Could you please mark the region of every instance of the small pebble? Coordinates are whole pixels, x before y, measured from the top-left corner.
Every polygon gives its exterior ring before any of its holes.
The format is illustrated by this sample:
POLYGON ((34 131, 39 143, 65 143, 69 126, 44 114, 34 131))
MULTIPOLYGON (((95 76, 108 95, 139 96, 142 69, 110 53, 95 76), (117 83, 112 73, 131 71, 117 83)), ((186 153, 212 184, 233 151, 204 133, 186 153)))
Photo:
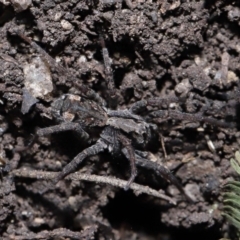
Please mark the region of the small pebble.
POLYGON ((40 57, 35 57, 30 64, 25 65, 23 69, 24 75, 24 84, 26 89, 32 96, 36 98, 40 98, 46 100, 46 99, 53 90, 53 85, 50 70, 45 63, 40 57))
POLYGON ((61 25, 64 30, 71 30, 73 27, 71 23, 63 19, 61 22, 61 25))
POLYGON ((11 2, 15 11, 18 12, 18 13, 23 11, 29 8, 30 6, 31 4, 32 6, 32 1, 30 0, 11 0, 11 2))

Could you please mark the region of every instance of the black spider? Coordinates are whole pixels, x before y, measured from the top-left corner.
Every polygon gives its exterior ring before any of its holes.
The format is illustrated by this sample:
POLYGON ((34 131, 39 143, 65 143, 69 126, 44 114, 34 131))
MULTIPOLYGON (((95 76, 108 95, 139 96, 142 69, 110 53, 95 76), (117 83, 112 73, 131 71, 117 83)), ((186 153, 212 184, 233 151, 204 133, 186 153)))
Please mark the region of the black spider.
MULTIPOLYGON (((222 127, 228 127, 226 123, 215 119, 203 116, 202 113, 198 114, 191 114, 170 110, 159 110, 150 112, 146 118, 138 114, 140 110, 149 106, 160 108, 163 104, 180 101, 177 97, 165 99, 157 98, 151 98, 146 100, 142 100, 135 103, 128 109, 120 110, 113 110, 106 108, 105 100, 92 90, 85 86, 78 86, 82 92, 82 96, 70 94, 65 94, 56 100, 51 105, 51 110, 52 114, 60 124, 38 130, 36 136, 42 136, 54 133, 72 130, 78 132, 84 140, 91 139, 90 130, 96 127, 102 129, 99 139, 92 145, 81 152, 71 161, 64 167, 54 181, 55 184, 71 173, 75 171, 83 160, 89 156, 95 155, 107 149, 111 154, 122 152, 130 162, 131 170, 131 175, 125 188, 128 189, 130 185, 134 180, 137 174, 136 164, 144 167, 153 169, 176 186, 183 193, 185 192, 172 173, 164 167, 151 161, 147 160, 148 152, 136 151, 132 145, 141 145, 143 149, 148 144, 152 137, 158 130, 157 125, 150 119, 165 119, 170 118, 182 120, 197 121, 202 121, 222 127)), ((102 51, 104 61, 106 80, 108 88, 108 94, 109 106, 117 102, 118 96, 114 86, 111 64, 107 48, 105 46, 103 39, 101 39, 102 51)), ((41 54, 44 59, 48 61, 51 66, 55 66, 61 71, 65 71, 64 67, 59 67, 55 61, 41 48, 34 42, 22 34, 17 34, 23 39, 28 42, 31 46, 41 54)))

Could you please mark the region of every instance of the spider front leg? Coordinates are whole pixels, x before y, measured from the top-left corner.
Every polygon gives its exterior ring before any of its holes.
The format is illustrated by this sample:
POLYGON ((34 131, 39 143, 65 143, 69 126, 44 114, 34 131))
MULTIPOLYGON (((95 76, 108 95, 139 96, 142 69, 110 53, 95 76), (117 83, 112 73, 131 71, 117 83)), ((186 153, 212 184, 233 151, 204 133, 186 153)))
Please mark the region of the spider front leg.
POLYGON ((36 135, 40 137, 42 136, 49 135, 55 133, 63 132, 68 131, 75 131, 79 134, 81 138, 85 140, 89 138, 88 132, 87 134, 84 130, 83 130, 79 124, 79 123, 70 122, 66 122, 58 125, 53 126, 40 129, 37 130, 36 135))
POLYGON ((165 104, 169 104, 175 102, 183 101, 183 98, 173 97, 166 98, 162 98, 154 97, 155 98, 150 98, 145 100, 141 100, 134 103, 131 107, 129 111, 136 114, 137 113, 143 109, 144 109, 148 106, 159 107, 159 108, 165 104))
POLYGON ((111 59, 109 56, 109 53, 106 47, 105 42, 102 36, 100 36, 100 42, 102 49, 102 54, 104 62, 105 71, 105 75, 108 91, 109 105, 111 108, 115 108, 117 104, 119 97, 117 89, 115 87, 114 81, 112 68, 111 59))
POLYGON ((135 156, 135 152, 131 144, 131 140, 127 138, 127 137, 122 134, 118 134, 118 138, 121 143, 125 148, 126 152, 124 151, 122 151, 126 157, 128 160, 129 158, 131 169, 131 175, 124 189, 127 190, 128 190, 131 184, 134 180, 137 175, 136 160, 135 156))
POLYGON ((67 123, 63 123, 58 125, 53 126, 40 129, 37 130, 36 134, 33 135, 33 137, 30 142, 27 146, 20 148, 15 151, 20 152, 21 152, 30 148, 35 142, 38 138, 39 137, 41 137, 55 133, 63 132, 66 131, 70 131, 72 130, 78 133, 81 138, 81 139, 85 140, 89 139, 89 137, 88 133, 85 132, 78 123, 68 122, 67 123))
POLYGON ((79 82, 74 76, 70 74, 68 70, 59 63, 56 62, 54 58, 53 58, 43 49, 37 44, 29 38, 20 32, 17 32, 17 35, 31 46, 34 50, 40 54, 41 58, 42 58, 48 63, 51 68, 55 68, 58 72, 64 76, 65 76, 70 78, 74 80, 72 81, 77 88, 81 90, 82 95, 97 102, 102 106, 105 106, 106 104, 105 100, 97 93, 88 87, 79 82))
POLYGON ((41 193, 42 195, 50 190, 54 189, 57 183, 71 173, 75 171, 83 160, 88 157, 91 156, 95 155, 105 150, 108 146, 104 141, 98 141, 98 142, 90 147, 87 148, 80 153, 69 163, 65 166, 62 170, 51 183, 49 186, 45 187, 41 193))
POLYGON ((83 160, 88 157, 91 156, 95 155, 103 151, 107 148, 107 144, 106 144, 102 141, 98 141, 97 143, 87 148, 80 153, 69 163, 64 167, 53 182, 54 185, 64 178, 69 174, 75 171, 83 160))

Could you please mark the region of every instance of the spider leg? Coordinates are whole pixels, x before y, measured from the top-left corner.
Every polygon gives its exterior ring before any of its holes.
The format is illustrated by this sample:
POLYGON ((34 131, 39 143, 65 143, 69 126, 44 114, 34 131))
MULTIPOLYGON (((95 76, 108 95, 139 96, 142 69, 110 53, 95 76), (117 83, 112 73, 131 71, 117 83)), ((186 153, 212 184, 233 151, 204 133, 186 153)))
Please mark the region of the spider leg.
POLYGON ((118 134, 118 138, 122 145, 125 147, 126 151, 122 151, 127 158, 129 159, 130 163, 131 171, 131 175, 124 189, 127 190, 128 190, 131 184, 134 180, 137 175, 136 161, 135 154, 134 150, 131 144, 131 140, 127 138, 127 137, 122 134, 118 134))
POLYGON ((135 113, 137 113, 143 109, 144 109, 148 106, 158 107, 160 108, 161 106, 175 102, 183 101, 185 99, 181 98, 175 97, 164 98, 160 98, 156 97, 154 98, 150 98, 145 100, 141 100, 136 102, 131 106, 130 111, 130 112, 135 113))
POLYGON ((36 134, 34 134, 32 138, 28 144, 27 145, 27 146, 16 149, 16 152, 21 152, 26 150, 30 148, 34 143, 37 139, 37 138, 55 133, 67 131, 73 130, 76 131, 83 140, 87 140, 89 137, 88 133, 83 130, 79 124, 80 123, 66 122, 68 123, 64 123, 57 125, 40 129, 37 130, 36 134))
POLYGON ((114 81, 112 68, 111 64, 111 60, 109 56, 109 53, 105 45, 105 42, 102 36, 100 36, 100 43, 102 47, 102 54, 104 62, 105 70, 105 76, 107 84, 109 101, 110 107, 114 107, 117 105, 118 97, 118 92, 115 88, 115 84, 114 81))
POLYGON ((69 174, 75 171, 78 167, 81 162, 86 158, 97 154, 103 151, 107 148, 107 144, 102 141, 98 141, 97 143, 87 148, 80 153, 71 161, 66 165, 58 175, 54 181, 53 183, 55 184, 64 178, 69 174))
POLYGON ((153 170, 158 174, 167 180, 175 186, 176 186, 179 191, 186 197, 188 201, 193 202, 193 200, 187 195, 182 186, 179 182, 177 178, 172 174, 170 170, 163 166, 159 164, 149 160, 144 157, 143 159, 143 156, 149 155, 145 152, 137 151, 136 155, 135 153, 136 159, 136 164, 142 167, 153 170))
POLYGON ((66 73, 66 69, 58 64, 57 63, 46 51, 33 41, 29 38, 20 32, 17 32, 17 35, 31 46, 35 51, 39 53, 44 60, 49 64, 49 66, 55 67, 61 74, 65 74, 66 73))
POLYGON ((146 108, 147 104, 147 100, 142 100, 138 101, 133 104, 132 105, 129 110, 129 111, 133 113, 137 113, 141 110, 146 108))
POLYGON ((88 133, 84 131, 81 127, 79 123, 70 122, 66 122, 58 125, 53 126, 40 129, 37 130, 36 135, 40 137, 42 136, 49 135, 53 133, 55 133, 67 131, 73 130, 77 132, 83 140, 84 139, 88 139, 89 137, 88 133))
MULTIPOLYGON (((61 74, 67 77, 68 77, 69 73, 67 69, 60 64, 55 61, 55 59, 50 56, 46 51, 33 41, 29 38, 23 34, 19 32, 17 32, 17 35, 31 46, 35 51, 39 53, 44 60, 50 65, 48 66, 55 68, 61 74)), ((77 79, 73 76, 71 75, 70 77, 74 80, 72 81, 76 86, 76 87, 80 89, 84 96, 97 102, 102 106, 105 106, 106 104, 105 100, 104 99, 100 97, 100 95, 96 93, 96 92, 84 85, 79 83, 77 79)))
POLYGON ((100 37, 100 43, 102 47, 102 52, 104 63, 105 68, 106 80, 108 85, 108 89, 113 91, 114 87, 113 73, 112 70, 111 63, 111 59, 110 59, 108 51, 105 45, 105 41, 104 41, 103 37, 100 37))
POLYGON ((152 118, 159 118, 161 122, 162 119, 168 119, 185 120, 193 122, 204 122, 213 125, 225 128, 232 128, 233 126, 233 125, 226 122, 221 121, 210 117, 203 116, 202 113, 195 114, 185 113, 173 110, 160 110, 152 112, 151 112, 149 116, 152 118))
POLYGON ((142 121, 143 119, 143 118, 137 115, 130 112, 130 111, 126 109, 124 110, 108 110, 108 116, 111 117, 125 118, 128 119, 134 119, 138 121, 142 121))
POLYGON ((63 179, 69 174, 75 171, 78 167, 81 162, 86 158, 90 156, 95 155, 105 150, 108 146, 104 141, 98 141, 97 143, 87 148, 77 155, 73 160, 68 163, 56 177, 54 180, 52 180, 50 184, 41 191, 41 194, 43 194, 55 188, 55 186, 59 181, 63 179))

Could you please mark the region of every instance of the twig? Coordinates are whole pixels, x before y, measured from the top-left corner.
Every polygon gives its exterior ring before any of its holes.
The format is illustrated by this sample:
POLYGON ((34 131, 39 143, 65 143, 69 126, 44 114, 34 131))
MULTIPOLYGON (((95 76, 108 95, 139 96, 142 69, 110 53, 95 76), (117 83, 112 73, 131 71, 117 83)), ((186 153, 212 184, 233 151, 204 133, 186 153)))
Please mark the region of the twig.
POLYGON ((60 238, 65 237, 63 238, 80 239, 84 240, 91 239, 94 235, 94 234, 97 230, 97 226, 95 225, 88 227, 80 232, 74 232, 67 229, 63 228, 56 229, 52 231, 47 231, 47 230, 36 233, 30 232, 32 233, 25 233, 25 236, 22 236, 10 235, 8 239, 21 240, 41 239, 45 239, 60 238))
POLYGON ((164 159, 167 159, 167 154, 164 141, 164 138, 162 134, 160 134, 160 138, 161 144, 163 151, 164 155, 164 159))
MULTIPOLYGON (((84 174, 77 172, 67 176, 65 179, 69 180, 78 181, 82 180, 87 181, 93 182, 110 184, 110 185, 118 187, 123 188, 126 186, 127 181, 122 180, 112 177, 94 175, 84 174)), ((29 178, 41 180, 51 180, 55 178, 58 174, 58 172, 50 172, 35 170, 31 170, 24 168, 23 169, 19 169, 12 172, 14 176, 24 178, 29 178)), ((172 204, 176 205, 176 200, 167 196, 159 191, 152 189, 147 186, 140 185, 135 183, 131 183, 130 187, 134 192, 137 196, 138 195, 142 193, 145 193, 149 195, 163 199, 167 201, 172 204)))

